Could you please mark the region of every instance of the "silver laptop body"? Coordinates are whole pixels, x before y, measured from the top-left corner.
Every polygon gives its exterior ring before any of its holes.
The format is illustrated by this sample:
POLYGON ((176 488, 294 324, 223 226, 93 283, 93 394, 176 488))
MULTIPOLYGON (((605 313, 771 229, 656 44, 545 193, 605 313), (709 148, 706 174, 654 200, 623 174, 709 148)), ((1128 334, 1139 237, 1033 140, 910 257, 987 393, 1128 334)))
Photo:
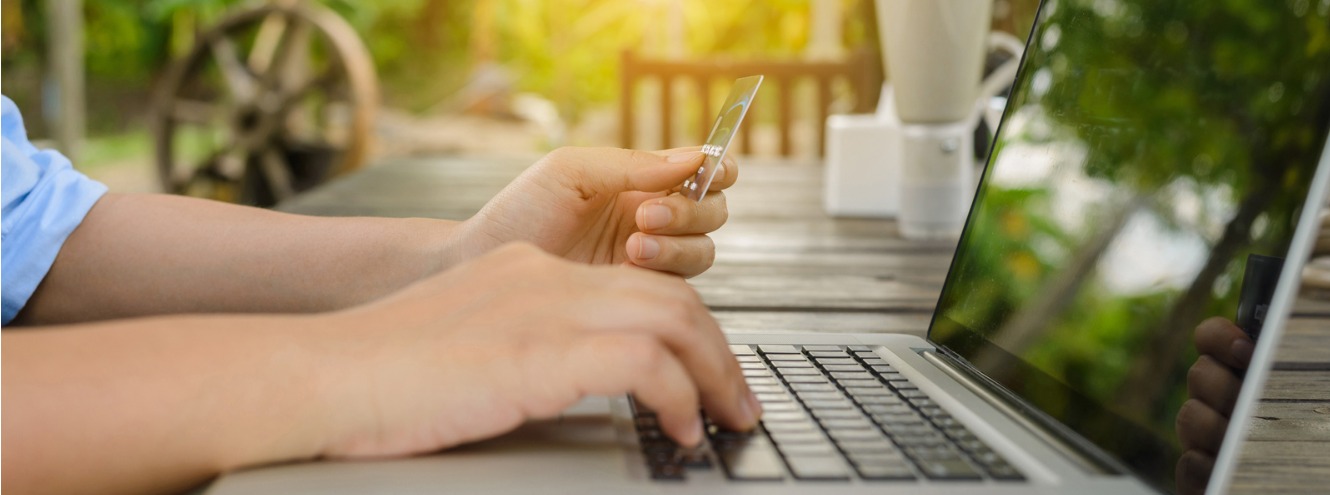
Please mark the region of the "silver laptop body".
POLYGON ((825 372, 824 360, 849 359, 893 389, 912 390, 905 399, 914 412, 943 411, 945 424, 964 428, 994 455, 962 455, 981 475, 956 480, 933 476, 912 456, 908 479, 866 479, 855 462, 842 454, 844 478, 801 480, 790 464, 774 480, 730 480, 727 461, 710 451, 710 467, 688 468, 675 479, 659 480, 646 446, 641 412, 626 397, 588 398, 556 420, 533 423, 502 437, 425 457, 367 462, 314 462, 255 468, 225 475, 205 491, 210 494, 392 493, 985 493, 1174 493, 1196 488, 1174 477, 1182 446, 1176 430, 1176 413, 1188 396, 1186 374, 1196 357, 1191 331, 1207 316, 1239 317, 1256 340, 1256 350, 1223 440, 1206 492, 1225 492, 1297 290, 1302 263, 1308 256, 1330 179, 1330 46, 1315 45, 1306 25, 1330 22, 1328 3, 1252 2, 1253 15, 1205 0, 1053 1, 1043 4, 927 339, 901 334, 743 334, 730 338, 755 379, 793 389, 780 359, 805 360, 825 372), (1002 460, 1018 474, 1003 478, 984 471, 987 458, 1002 460))

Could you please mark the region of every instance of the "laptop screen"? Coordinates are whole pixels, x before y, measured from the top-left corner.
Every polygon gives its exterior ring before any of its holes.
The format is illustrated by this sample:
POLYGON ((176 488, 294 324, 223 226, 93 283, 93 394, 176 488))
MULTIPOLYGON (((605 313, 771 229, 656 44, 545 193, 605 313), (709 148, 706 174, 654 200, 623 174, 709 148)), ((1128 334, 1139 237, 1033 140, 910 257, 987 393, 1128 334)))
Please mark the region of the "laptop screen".
POLYGON ((1260 317, 1260 274, 1274 272, 1288 249, 1330 128, 1330 0, 1052 0, 1042 6, 996 142, 930 330, 930 338, 1039 410, 1079 434, 1161 491, 1178 491, 1175 473, 1183 448, 1176 425, 1181 407, 1188 398, 1188 370, 1199 358, 1192 336, 1199 323, 1214 315, 1236 320, 1245 286, 1260 317))

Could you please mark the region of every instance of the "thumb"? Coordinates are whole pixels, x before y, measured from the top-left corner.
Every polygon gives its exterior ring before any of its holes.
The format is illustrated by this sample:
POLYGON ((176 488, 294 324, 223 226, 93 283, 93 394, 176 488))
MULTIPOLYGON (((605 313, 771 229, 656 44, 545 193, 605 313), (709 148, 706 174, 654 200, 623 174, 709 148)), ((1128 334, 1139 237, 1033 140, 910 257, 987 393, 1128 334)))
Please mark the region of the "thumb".
POLYGON ((651 152, 612 148, 561 148, 550 155, 567 174, 561 174, 574 183, 565 185, 578 190, 612 194, 628 191, 656 192, 669 190, 678 186, 686 179, 694 175, 703 162, 703 155, 698 151, 684 151, 661 156, 651 152))

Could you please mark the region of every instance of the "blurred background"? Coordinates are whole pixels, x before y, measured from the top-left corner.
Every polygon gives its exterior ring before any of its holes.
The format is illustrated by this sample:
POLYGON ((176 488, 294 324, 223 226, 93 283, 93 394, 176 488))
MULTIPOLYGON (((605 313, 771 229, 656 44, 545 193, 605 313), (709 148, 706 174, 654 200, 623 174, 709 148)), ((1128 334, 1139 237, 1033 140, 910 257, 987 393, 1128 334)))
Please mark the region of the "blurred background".
MULTIPOLYGON (((669 95, 663 95, 658 73, 721 72, 738 64, 786 64, 811 75, 810 82, 794 81, 789 100, 759 99, 746 151, 753 154, 817 155, 824 114, 872 109, 883 76, 872 0, 758 0, 715 2, 700 0, 352 0, 263 1, 205 0, 3 0, 3 91, 22 108, 31 137, 75 154, 77 167, 118 191, 158 191, 163 181, 154 143, 161 135, 162 92, 203 102, 222 99, 221 90, 199 90, 199 85, 170 83, 172 68, 229 18, 268 4, 310 4, 343 20, 365 46, 378 86, 372 90, 379 103, 369 127, 372 137, 363 162, 370 165, 388 156, 471 153, 536 154, 562 145, 664 147, 662 127, 670 127, 672 146, 697 144, 714 107, 696 102, 724 98, 724 79, 693 84, 677 79, 669 95), (820 86, 818 75, 846 65, 855 73, 820 86), (624 73, 628 53, 641 64, 641 74, 624 73), (82 93, 69 96, 68 78, 81 79, 82 93), (663 116, 662 108, 678 108, 675 116, 663 116), (627 117, 636 123, 626 130, 621 121, 627 117), (829 101, 819 108, 824 91, 829 101), (652 60, 669 64, 653 68, 652 60)), ((1024 39, 1037 2, 997 0, 993 24, 1024 39)), ((231 29, 242 57, 260 43, 266 27, 258 21, 231 29)), ((336 58, 313 49, 298 57, 312 60, 336 58)), ((198 162, 211 156, 200 150, 197 157, 178 160, 198 162)), ((210 120, 202 127, 231 125, 210 120)))

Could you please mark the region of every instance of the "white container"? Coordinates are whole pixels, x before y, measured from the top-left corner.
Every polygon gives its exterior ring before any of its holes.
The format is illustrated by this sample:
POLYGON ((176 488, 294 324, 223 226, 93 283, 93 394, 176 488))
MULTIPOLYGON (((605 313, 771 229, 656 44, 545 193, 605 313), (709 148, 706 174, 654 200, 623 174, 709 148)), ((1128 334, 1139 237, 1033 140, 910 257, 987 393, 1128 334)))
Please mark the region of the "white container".
POLYGON ((826 149, 824 174, 824 209, 829 215, 837 216, 882 218, 896 216, 899 210, 899 169, 897 162, 899 143, 897 132, 899 124, 874 114, 864 115, 831 115, 826 122, 826 149))
POLYGON ((900 207, 898 223, 902 235, 907 239, 924 240, 953 239, 958 237, 963 229, 975 191, 974 129, 973 120, 959 123, 943 124, 903 124, 900 133, 900 179, 899 183, 900 207))
POLYGON ((906 123, 947 123, 965 120, 969 116, 978 95, 991 18, 992 0, 876 0, 882 50, 890 80, 895 87, 895 103, 899 120, 906 123))

